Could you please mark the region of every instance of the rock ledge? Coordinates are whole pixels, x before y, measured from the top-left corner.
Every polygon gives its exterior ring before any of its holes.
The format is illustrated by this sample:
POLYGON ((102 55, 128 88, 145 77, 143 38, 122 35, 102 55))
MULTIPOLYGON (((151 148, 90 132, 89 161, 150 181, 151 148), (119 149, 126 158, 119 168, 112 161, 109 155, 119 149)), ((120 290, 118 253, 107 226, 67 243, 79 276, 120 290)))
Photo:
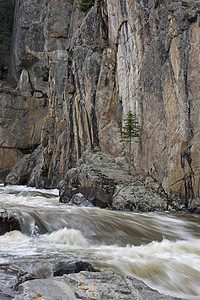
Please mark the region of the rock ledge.
POLYGON ((142 281, 125 276, 125 277, 110 271, 104 272, 90 272, 84 271, 76 274, 63 275, 62 277, 56 277, 52 279, 37 279, 23 283, 19 288, 21 294, 15 297, 14 300, 38 299, 51 300, 55 299, 64 300, 86 299, 107 300, 123 300, 155 300, 159 299, 168 300, 179 299, 169 296, 163 295, 145 285, 142 281))

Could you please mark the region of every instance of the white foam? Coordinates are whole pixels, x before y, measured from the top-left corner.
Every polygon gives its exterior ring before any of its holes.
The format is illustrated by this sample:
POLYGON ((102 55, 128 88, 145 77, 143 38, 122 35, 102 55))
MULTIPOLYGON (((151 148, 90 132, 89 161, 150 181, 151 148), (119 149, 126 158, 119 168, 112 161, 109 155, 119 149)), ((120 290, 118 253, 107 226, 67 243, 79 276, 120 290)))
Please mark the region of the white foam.
POLYGON ((24 192, 22 191, 28 192, 26 191, 40 192, 46 194, 51 194, 57 196, 59 195, 59 190, 57 189, 40 189, 33 187, 28 187, 25 185, 7 185, 5 186, 0 186, 1 190, 1 193, 6 193, 15 192, 24 192))
POLYGON ((141 279, 153 288, 157 288, 160 292, 187 299, 200 299, 200 230, 199 218, 192 216, 149 213, 150 214, 137 214, 129 212, 118 212, 93 208, 89 208, 70 206, 58 202, 58 190, 54 191, 51 198, 52 190, 43 190, 19 186, 5 187, 0 187, 0 202, 5 208, 15 212, 17 216, 21 218, 25 228, 31 227, 26 233, 32 232, 36 225, 44 232, 50 232, 36 238, 27 236, 17 231, 10 232, 0 237, 0 251, 6 258, 16 256, 17 261, 21 256, 28 264, 31 254, 35 264, 35 257, 43 260, 50 257, 63 257, 68 254, 72 257, 84 259, 89 261, 141 279), (129 242, 132 241, 132 245, 125 245, 129 242), (48 192, 50 197, 44 197, 48 192))
POLYGON ((22 234, 20 231, 15 230, 10 232, 3 234, 5 235, 0 236, 0 244, 13 244, 26 240, 28 240, 28 237, 22 234))
POLYGON ((89 244, 86 238, 84 238, 84 237, 79 230, 71 229, 67 229, 66 227, 64 228, 59 230, 51 233, 52 234, 47 234, 41 237, 42 241, 45 242, 57 244, 63 244, 66 246, 71 246, 81 248, 85 248, 89 246, 89 244))
POLYGON ((164 240, 161 242, 153 242, 146 245, 121 247, 115 246, 102 246, 97 249, 90 248, 90 251, 93 252, 97 262, 104 261, 106 265, 113 268, 117 271, 130 276, 134 276, 141 279, 153 288, 158 290, 159 292, 186 299, 200 299, 200 289, 199 285, 200 279, 200 239, 196 240, 184 241, 174 241, 164 240))

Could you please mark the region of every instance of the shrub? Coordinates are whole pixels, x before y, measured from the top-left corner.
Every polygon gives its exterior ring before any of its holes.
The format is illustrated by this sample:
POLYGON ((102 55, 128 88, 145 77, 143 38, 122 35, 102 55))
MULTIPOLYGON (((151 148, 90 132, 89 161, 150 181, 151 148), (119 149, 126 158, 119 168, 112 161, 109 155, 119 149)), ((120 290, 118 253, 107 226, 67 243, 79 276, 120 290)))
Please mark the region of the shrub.
POLYGON ((79 10, 79 11, 83 12, 87 12, 94 4, 95 1, 93 0, 78 0, 77 2, 77 6, 79 10))

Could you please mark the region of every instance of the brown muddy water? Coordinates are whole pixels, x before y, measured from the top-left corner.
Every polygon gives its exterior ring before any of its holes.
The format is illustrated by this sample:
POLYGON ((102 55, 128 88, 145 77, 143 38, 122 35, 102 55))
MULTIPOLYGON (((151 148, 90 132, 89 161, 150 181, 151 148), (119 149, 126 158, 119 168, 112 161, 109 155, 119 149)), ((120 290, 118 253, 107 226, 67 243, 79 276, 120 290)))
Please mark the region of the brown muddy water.
POLYGON ((130 212, 124 212, 112 211, 98 208, 80 207, 59 203, 57 190, 42 190, 20 186, 0 186, 0 209, 5 209, 9 212, 14 212, 20 221, 22 232, 14 231, 0 237, 0 300, 13 299, 17 293, 13 289, 18 271, 22 270, 36 275, 41 278, 51 277, 53 266, 60 261, 79 260, 84 260, 103 270, 113 270, 143 280, 146 284, 162 293, 185 299, 200 299, 200 215, 161 213, 146 213, 138 214, 130 212))

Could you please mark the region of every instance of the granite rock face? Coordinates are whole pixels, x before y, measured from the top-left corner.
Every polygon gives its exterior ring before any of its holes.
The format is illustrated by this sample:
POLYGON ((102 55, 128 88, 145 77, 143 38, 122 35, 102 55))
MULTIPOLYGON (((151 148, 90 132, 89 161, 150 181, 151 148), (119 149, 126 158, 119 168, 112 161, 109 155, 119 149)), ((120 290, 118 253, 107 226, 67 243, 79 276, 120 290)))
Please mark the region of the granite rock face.
POLYGON ((141 146, 138 150, 138 157, 136 165, 149 170, 153 176, 160 181, 167 192, 175 197, 182 199, 187 207, 189 198, 196 198, 199 194, 199 134, 197 129, 199 125, 199 119, 197 116, 199 109, 199 104, 197 93, 198 88, 197 85, 199 74, 198 50, 200 45, 197 40, 200 35, 199 18, 199 5, 198 1, 158 1, 151 4, 151 9, 148 15, 143 14, 143 22, 145 34, 141 36, 145 50, 143 55, 138 84, 140 91, 138 94, 139 98, 139 114, 141 115, 144 132, 141 142, 141 146))
MULTIPOLYGON (((15 12, 13 28, 13 32, 11 50, 11 56, 7 82, 0 84, 0 180, 5 182, 5 177, 12 169, 19 160, 25 155, 34 151, 41 143, 41 134, 44 121, 47 111, 47 97, 46 90, 48 77, 45 66, 43 29, 44 23, 44 1, 15 1, 15 12), (11 83, 15 89, 11 88, 10 85, 11 83)), ((24 178, 23 182, 20 178, 19 183, 25 182, 29 180, 24 178)))
POLYGON ((36 147, 40 144, 40 140, 41 134, 44 118, 46 114, 46 99, 42 98, 28 97, 22 96, 20 91, 5 87, 1 87, 0 90, 0 180, 5 181, 5 176, 8 174, 23 155, 33 152, 36 147))
POLYGON ((5 182, 6 185, 17 185, 15 184, 22 185, 27 185, 32 186, 32 176, 34 176, 35 169, 38 163, 39 165, 41 158, 41 146, 40 144, 33 152, 29 154, 25 154, 16 164, 12 169, 12 170, 7 176, 5 182))
POLYGON ((48 107, 41 135, 42 153, 41 160, 34 170, 31 184, 41 187, 55 187, 64 178, 69 169, 74 167, 85 150, 97 150, 117 156, 127 154, 126 145, 119 142, 121 129, 126 112, 130 109, 135 113, 143 129, 139 142, 134 144, 134 153, 132 163, 138 171, 143 170, 150 173, 162 186, 171 198, 180 199, 187 208, 191 200, 199 197, 199 155, 200 151, 199 132, 199 84, 200 64, 199 60, 200 14, 199 0, 178 1, 174 0, 144 0, 140 1, 96 0, 94 6, 86 13, 80 13, 76 7, 76 1, 71 0, 55 2, 47 0, 35 1, 16 0, 15 16, 12 49, 12 60, 10 70, 10 80, 24 97, 48 98, 48 107))
POLYGON ((115 3, 111 0, 108 2, 109 36, 109 43, 117 46, 117 63, 118 95, 122 102, 123 111, 126 112, 129 107, 138 115, 144 130, 139 143, 135 148, 134 162, 137 168, 148 170, 163 186, 167 193, 181 199, 187 205, 188 199, 199 196, 199 139, 197 131, 199 122, 197 116, 199 109, 198 105, 197 84, 200 65, 198 61, 199 42, 197 41, 200 34, 199 28, 199 1, 124 1, 122 6, 121 0, 115 3))

